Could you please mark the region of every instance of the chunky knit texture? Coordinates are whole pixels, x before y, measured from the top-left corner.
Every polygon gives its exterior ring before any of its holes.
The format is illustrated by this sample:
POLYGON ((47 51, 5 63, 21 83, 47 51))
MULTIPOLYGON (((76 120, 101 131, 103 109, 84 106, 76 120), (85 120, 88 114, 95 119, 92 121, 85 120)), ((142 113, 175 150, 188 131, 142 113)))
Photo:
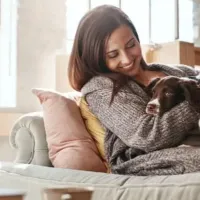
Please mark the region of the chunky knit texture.
MULTIPOLYGON (((192 130, 197 129, 199 114, 185 101, 176 106, 166 113, 161 117, 157 116, 153 116, 146 114, 145 109, 147 104, 150 99, 145 92, 142 87, 133 81, 130 81, 130 85, 133 91, 132 92, 126 87, 122 88, 115 97, 112 104, 110 106, 111 94, 112 96, 113 83, 109 78, 98 76, 93 78, 82 87, 82 92, 85 97, 92 113, 96 115, 99 119, 106 131, 105 142, 105 147, 106 157, 110 165, 112 173, 136 175, 161 175, 180 174, 198 171, 200 171, 200 147, 188 147, 181 145, 185 138, 190 136, 193 132, 192 130)), ((172 66, 156 64, 151 64, 150 67, 155 70, 160 70, 169 75, 181 77, 198 75, 197 73, 193 68, 181 65, 179 66, 172 66)))

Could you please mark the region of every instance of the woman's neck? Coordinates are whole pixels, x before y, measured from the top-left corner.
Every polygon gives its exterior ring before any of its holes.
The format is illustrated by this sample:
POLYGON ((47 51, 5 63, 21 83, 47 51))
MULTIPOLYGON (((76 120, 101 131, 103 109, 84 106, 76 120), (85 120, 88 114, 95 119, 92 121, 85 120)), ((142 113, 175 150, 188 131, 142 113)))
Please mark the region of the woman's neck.
POLYGON ((141 68, 141 69, 140 73, 136 76, 134 78, 136 81, 145 86, 146 86, 150 83, 152 79, 159 77, 163 77, 167 75, 165 74, 161 71, 153 71, 145 70, 141 68))

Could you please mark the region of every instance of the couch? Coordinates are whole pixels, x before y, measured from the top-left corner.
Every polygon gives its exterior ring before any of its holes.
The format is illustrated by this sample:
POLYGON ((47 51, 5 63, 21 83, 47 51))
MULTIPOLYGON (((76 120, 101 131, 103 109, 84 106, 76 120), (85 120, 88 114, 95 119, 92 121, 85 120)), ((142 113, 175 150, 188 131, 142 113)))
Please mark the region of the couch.
POLYGON ((41 200, 41 192, 43 188, 52 187, 77 187, 90 186, 94 187, 95 191, 93 195, 93 199, 98 200, 108 199, 119 200, 170 200, 194 200, 200 198, 200 173, 194 173, 181 175, 167 176, 151 176, 147 177, 137 176, 117 175, 99 172, 95 172, 60 168, 53 167, 49 158, 43 116, 43 112, 37 112, 24 115, 15 122, 10 134, 10 143, 16 152, 16 159, 12 162, 0 162, 0 188, 16 188, 21 189, 27 192, 26 199, 29 200, 41 200))

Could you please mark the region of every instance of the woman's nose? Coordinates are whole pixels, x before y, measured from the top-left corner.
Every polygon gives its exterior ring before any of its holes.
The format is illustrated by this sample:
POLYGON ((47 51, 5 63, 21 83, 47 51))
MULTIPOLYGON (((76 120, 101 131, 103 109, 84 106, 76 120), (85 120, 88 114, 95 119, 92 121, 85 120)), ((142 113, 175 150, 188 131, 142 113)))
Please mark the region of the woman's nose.
POLYGON ((126 65, 125 66, 130 64, 132 62, 131 59, 130 55, 126 53, 123 53, 121 56, 121 61, 122 65, 126 65))

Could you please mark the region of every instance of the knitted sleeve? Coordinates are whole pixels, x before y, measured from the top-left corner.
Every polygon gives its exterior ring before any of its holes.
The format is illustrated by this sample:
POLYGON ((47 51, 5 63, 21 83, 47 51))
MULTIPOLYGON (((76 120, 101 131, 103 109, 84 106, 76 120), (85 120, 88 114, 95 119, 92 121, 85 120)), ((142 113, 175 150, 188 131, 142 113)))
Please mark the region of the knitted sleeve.
POLYGON ((198 114, 190 107, 186 101, 185 101, 171 109, 170 111, 165 113, 162 117, 157 116, 153 116, 146 114, 145 110, 147 102, 137 95, 122 89, 119 92, 115 97, 112 104, 110 106, 110 102, 112 91, 112 82, 106 78, 100 77, 89 83, 90 91, 85 93, 85 96, 91 110, 99 119, 103 126, 108 129, 119 138, 128 146, 143 150, 143 151, 148 152, 154 151, 160 149, 172 147, 177 145, 181 143, 181 142, 198 121, 198 114))

